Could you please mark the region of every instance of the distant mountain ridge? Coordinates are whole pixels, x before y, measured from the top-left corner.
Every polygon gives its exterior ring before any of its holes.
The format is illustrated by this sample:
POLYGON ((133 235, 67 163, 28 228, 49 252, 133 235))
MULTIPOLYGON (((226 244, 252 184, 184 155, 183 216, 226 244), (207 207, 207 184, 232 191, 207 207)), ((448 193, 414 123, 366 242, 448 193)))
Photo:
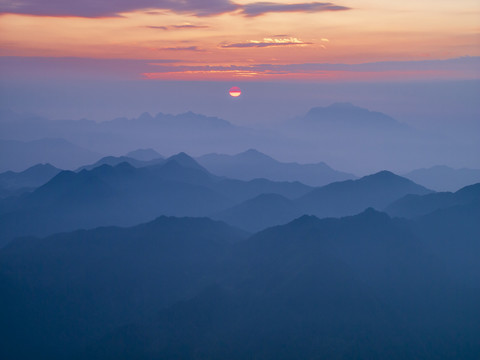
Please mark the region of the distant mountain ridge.
POLYGON ((58 174, 62 170, 57 168, 52 165, 47 163, 48 164, 37 164, 21 172, 16 172, 8 171, 0 174, 0 190, 7 192, 21 190, 21 189, 28 190, 35 188, 42 185, 58 174))
POLYGON ((165 159, 160 157, 149 161, 138 160, 134 158, 126 156, 118 156, 120 157, 112 156, 108 156, 102 158, 96 162, 92 164, 88 165, 83 165, 74 171, 91 170, 103 165, 116 166, 122 163, 127 163, 134 167, 138 168, 143 167, 149 166, 157 164, 161 164, 165 162, 165 159))
POLYGON ((385 210, 389 215, 393 216, 409 218, 414 218, 432 213, 436 210, 444 209, 455 206, 464 205, 477 201, 480 201, 480 183, 468 186, 467 186, 454 193, 448 192, 440 192, 423 195, 418 195, 410 194, 397 200, 389 205, 385 210))
POLYGON ((404 222, 390 218, 385 214, 369 209, 358 215, 340 219, 319 219, 312 216, 304 216, 286 225, 267 229, 236 245, 226 260, 224 279, 207 288, 189 301, 179 303, 162 311, 154 318, 119 329, 100 340, 83 354, 82 359, 115 359, 124 354, 133 354, 142 359, 159 358, 244 359, 253 353, 268 359, 287 358, 387 358, 391 359, 428 358, 436 351, 441 354, 454 354, 466 359, 474 359, 480 348, 474 337, 479 325, 474 324, 480 315, 475 303, 480 295, 450 280, 439 262, 420 246, 421 242, 404 222), (451 314, 448 310, 459 305, 467 311, 451 314), (451 290, 459 288, 459 294, 453 294, 451 290))
MULTIPOLYGON (((173 153, 183 150, 191 152, 199 146, 204 149, 209 148, 213 145, 222 143, 224 139, 229 139, 229 143, 238 142, 240 136, 245 136, 250 130, 236 126, 225 120, 215 117, 190 112, 175 115, 160 113, 153 116, 146 112, 135 118, 117 118, 112 120, 99 122, 88 120, 49 120, 31 115, 13 114, 6 114, 5 121, 0 121, 0 132, 5 139, 18 139, 24 141, 31 141, 41 138, 61 138, 101 154, 125 154, 136 148, 159 148, 162 152, 173 153), (177 145, 181 139, 182 147, 177 145), (8 121, 9 117, 15 120, 8 121)), ((60 166, 64 168, 75 168, 93 161, 89 160, 67 166, 60 166)), ((150 161, 152 157, 151 151, 147 157, 150 161)))
POLYGON ((466 168, 456 169, 446 166, 433 166, 433 167, 414 170, 404 175, 406 177, 419 184, 423 185, 436 191, 456 191, 464 187, 475 183, 480 182, 480 169, 470 169, 466 168))
POLYGON ((250 180, 256 178, 264 178, 277 181, 298 181, 311 186, 321 186, 332 182, 356 178, 353 174, 346 173, 334 170, 324 163, 309 164, 287 163, 280 162, 254 149, 251 149, 235 155, 209 154, 198 157, 197 161, 214 174, 244 180, 250 180))
POLYGON ((315 107, 309 110, 305 116, 301 120, 310 124, 323 125, 334 125, 347 126, 357 128, 365 127, 370 128, 374 127, 378 129, 385 129, 407 127, 389 116, 380 112, 373 111, 360 107, 354 105, 350 103, 335 103, 326 107, 315 107))
POLYGON ((83 347, 99 337, 127 323, 151 316, 163 308, 193 296, 217 276, 218 263, 233 244, 247 238, 246 234, 225 224, 205 218, 182 218, 160 217, 153 221, 130 228, 106 227, 54 235, 44 239, 32 238, 18 239, 0 251, 0 286, 1 298, 0 357, 4 359, 19 359, 43 356, 50 359, 73 358, 72 348, 83 347), (14 280, 15 276, 27 263, 30 268, 21 279, 14 280), (50 343, 53 338, 62 339, 62 345, 50 343))
POLYGON ((156 150, 149 148, 147 149, 139 149, 132 151, 128 152, 125 156, 131 158, 142 161, 149 161, 161 158, 163 158, 162 154, 161 156, 156 150))
POLYGON ((432 193, 432 191, 409 180, 387 171, 381 172, 363 177, 357 180, 348 180, 329 184, 322 187, 315 188, 301 197, 291 200, 282 198, 278 195, 274 196, 263 196, 255 198, 213 215, 215 218, 250 231, 257 231, 271 226, 284 224, 303 214, 314 215, 321 218, 328 217, 339 217, 357 214, 363 211, 367 208, 372 207, 378 210, 382 210, 390 203, 408 194, 417 194, 422 195, 432 193))
POLYGON ((101 155, 71 143, 63 139, 57 138, 45 138, 37 140, 24 142, 13 140, 0 140, 0 172, 7 171, 22 171, 40 163, 49 163, 56 167, 64 169, 70 169, 75 168, 86 163, 90 163, 99 159, 101 155))
POLYGON ((193 159, 184 153, 180 153, 153 165, 136 168, 126 162, 113 166, 104 164, 89 170, 84 169, 77 172, 65 171, 61 172, 45 184, 26 196, 8 201, 0 201, 0 244, 4 244, 16 236, 31 235, 47 235, 56 232, 110 225, 131 225, 150 220, 160 215, 179 216, 206 216, 263 193, 276 193, 289 198, 295 198, 308 192, 312 188, 297 182, 274 182, 263 179, 244 181, 221 178, 211 174, 193 159))

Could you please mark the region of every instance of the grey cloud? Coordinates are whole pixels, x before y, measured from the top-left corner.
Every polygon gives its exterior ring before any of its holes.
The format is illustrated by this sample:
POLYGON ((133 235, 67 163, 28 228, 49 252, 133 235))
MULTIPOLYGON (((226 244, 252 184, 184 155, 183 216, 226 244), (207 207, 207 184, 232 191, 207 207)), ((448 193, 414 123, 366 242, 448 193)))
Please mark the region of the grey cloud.
POLYGON ((0 13, 10 13, 40 15, 65 16, 92 17, 101 17, 116 16, 120 13, 137 10, 160 9, 169 10, 180 13, 189 13, 199 16, 207 16, 230 12, 236 10, 239 6, 228 0, 139 0, 135 1, 129 0, 89 0, 85 1, 73 0, 8 0, 0 2, 0 13))
POLYGON ((199 48, 196 46, 191 46, 187 47, 170 47, 160 48, 157 50, 168 51, 188 51, 203 52, 204 50, 199 48))
POLYGON ((317 2, 294 4, 282 4, 271 2, 259 2, 243 5, 236 4, 230 0, 139 0, 135 1, 129 0, 87 0, 83 1, 75 0, 2 0, 0 4, 0 13, 11 13, 50 16, 106 17, 115 16, 123 12, 138 10, 148 10, 148 13, 153 15, 158 13, 156 9, 172 11, 178 13, 192 14, 196 16, 209 16, 241 10, 241 14, 249 17, 253 17, 273 12, 318 12, 348 10, 348 7, 340 6, 330 3, 317 2))
POLYGON ((161 30, 167 31, 170 30, 175 30, 192 29, 207 28, 210 26, 203 25, 199 25, 186 24, 182 25, 178 25, 160 26, 144 26, 147 28, 161 30))
POLYGON ((278 12, 318 12, 339 11, 350 10, 350 8, 336 5, 332 3, 326 2, 327 3, 319 2, 304 3, 294 4, 282 4, 271 2, 259 2, 255 3, 247 4, 242 8, 242 12, 245 16, 252 17, 259 16, 267 13, 278 12))
POLYGON ((223 48, 260 48, 269 47, 290 46, 309 45, 313 43, 307 42, 283 42, 279 43, 273 42, 251 42, 247 43, 242 43, 224 44, 220 46, 223 48))
POLYGON ((362 72, 404 71, 457 71, 459 70, 476 72, 480 77, 480 57, 468 57, 464 57, 441 60, 401 61, 371 62, 372 63, 351 64, 308 63, 292 64, 258 64, 246 66, 238 66, 234 65, 228 66, 204 66, 170 65, 152 62, 149 65, 155 65, 155 71, 167 73, 175 72, 194 71, 253 71, 261 73, 275 74, 294 73, 308 73, 320 71, 339 71, 362 72))

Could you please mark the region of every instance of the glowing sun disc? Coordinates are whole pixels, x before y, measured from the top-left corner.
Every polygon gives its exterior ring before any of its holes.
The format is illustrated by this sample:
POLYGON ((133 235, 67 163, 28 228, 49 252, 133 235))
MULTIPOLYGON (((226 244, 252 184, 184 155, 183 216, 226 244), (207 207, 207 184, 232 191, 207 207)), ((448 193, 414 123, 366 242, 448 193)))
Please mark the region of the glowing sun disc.
POLYGON ((230 96, 235 97, 239 97, 241 94, 242 93, 240 88, 235 86, 231 88, 230 88, 229 92, 230 96))

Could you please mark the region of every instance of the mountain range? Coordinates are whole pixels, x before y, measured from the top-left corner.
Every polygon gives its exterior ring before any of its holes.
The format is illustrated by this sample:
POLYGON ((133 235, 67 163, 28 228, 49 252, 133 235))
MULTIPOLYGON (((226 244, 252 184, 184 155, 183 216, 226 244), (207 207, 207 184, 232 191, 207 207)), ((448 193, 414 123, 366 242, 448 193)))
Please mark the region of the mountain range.
POLYGON ((47 163, 48 164, 37 164, 21 172, 8 171, 0 174, 0 198, 14 195, 18 195, 24 192, 32 190, 42 185, 58 174, 61 170, 47 163))
POLYGON ((160 215, 189 216, 205 216, 219 211, 264 193, 276 193, 289 198, 296 198, 313 189, 298 182, 274 182, 264 179, 245 181, 222 178, 212 175, 186 154, 181 153, 164 160, 159 164, 137 168, 125 162, 115 166, 102 165, 89 170, 82 170, 78 172, 62 171, 48 182, 34 191, 17 198, 10 198, 0 201, 0 237, 2 245, 17 236, 32 235, 44 235, 81 228, 91 228, 108 225, 132 225, 151 220, 160 215))
POLYGON ((417 183, 436 191, 456 191, 463 187, 480 182, 480 169, 470 169, 466 168, 456 169, 446 166, 441 166, 440 165, 427 168, 417 169, 403 175, 406 177, 417 183))
POLYGON ((357 180, 350 180, 335 182, 325 186, 315 188, 301 197, 294 199, 287 199, 277 194, 264 194, 213 215, 213 218, 218 219, 250 231, 258 231, 267 227, 286 223, 303 214, 308 214, 320 217, 338 217, 356 214, 369 207, 382 210, 392 202, 409 194, 424 195, 432 192, 432 191, 388 171, 383 171, 375 174, 363 177, 357 180))
POLYGON ((244 180, 249 180, 257 178, 264 178, 277 181, 298 181, 311 186, 320 186, 328 184, 332 182, 356 178, 353 174, 336 171, 323 162, 314 164, 282 163, 254 149, 250 149, 237 155, 209 154, 196 158, 199 163, 211 172, 217 175, 244 180))
POLYGON ((4 140, 0 140, 0 172, 11 171, 20 172, 38 164, 49 163, 54 166, 63 169, 73 169, 85 164, 97 161, 101 156, 100 154, 86 149, 60 138, 41 138, 43 139, 28 141, 4 140))
POLYGON ((390 116, 383 113, 366 109, 346 102, 335 103, 325 107, 315 107, 310 109, 301 119, 302 122, 315 126, 338 127, 346 127, 358 130, 372 129, 379 130, 405 130, 409 128, 406 125, 402 124, 390 116))
MULTIPOLYGON (((0 201, 0 235, 3 245, 16 236, 35 235, 45 236, 56 232, 110 225, 132 225, 153 219, 158 215, 179 216, 210 216, 249 231, 257 231, 267 227, 286 223, 303 214, 311 214, 321 217, 339 217, 358 213, 369 207, 381 210, 390 203, 408 194, 424 195, 431 191, 409 180, 385 171, 359 179, 332 183, 323 187, 313 188, 298 182, 276 182, 265 179, 256 179, 248 181, 224 178, 213 175, 184 152, 166 159, 153 160, 154 164, 137 168, 126 162, 113 166, 99 164, 77 172, 63 171, 33 192, 17 198, 10 198, 0 201)), ((120 159, 111 157, 115 163, 120 159)))
POLYGON ((265 359, 346 358, 432 359, 443 358, 475 359, 480 351, 478 339, 480 290, 476 268, 451 268, 457 257, 448 250, 448 244, 457 243, 461 249, 477 250, 480 225, 476 218, 480 209, 477 202, 476 209, 469 217, 470 205, 448 208, 448 214, 436 212, 414 221, 395 219, 371 209, 354 216, 337 219, 319 219, 313 216, 303 216, 285 225, 267 229, 250 237, 235 228, 207 219, 161 217, 153 222, 129 228, 110 227, 54 235, 43 239, 33 238, 17 239, 0 251, 1 310, 3 322, 0 351, 2 358, 24 359, 39 355, 53 359, 67 358, 78 359, 177 359, 241 359, 252 357, 265 359), (471 229, 475 231, 460 231, 455 238, 438 227, 438 220, 449 218, 441 225, 450 229, 471 229), (441 247, 434 246, 439 231, 443 233, 441 247))
POLYGON ((463 188, 454 193, 448 192, 440 192, 423 195, 419 195, 409 194, 391 203, 385 210, 389 215, 394 216, 408 218, 414 218, 431 213, 436 210, 445 209, 454 206, 464 205, 476 201, 480 200, 480 182, 463 188))

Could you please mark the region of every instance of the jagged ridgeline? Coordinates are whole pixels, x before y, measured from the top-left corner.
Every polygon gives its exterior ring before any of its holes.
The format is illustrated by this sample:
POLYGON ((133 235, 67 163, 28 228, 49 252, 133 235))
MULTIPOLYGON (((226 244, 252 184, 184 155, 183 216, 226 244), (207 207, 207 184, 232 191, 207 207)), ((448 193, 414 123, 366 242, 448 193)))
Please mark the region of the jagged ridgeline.
POLYGON ((0 174, 0 179, 10 194, 0 201, 0 276, 1 358, 10 359, 225 359, 410 358, 433 359, 448 358, 477 359, 479 353, 480 303, 480 197, 477 183, 454 192, 436 192, 386 170, 359 178, 343 179, 316 188, 297 181, 280 181, 275 177, 290 171, 290 176, 331 177, 332 172, 324 167, 282 163, 251 149, 236 156, 210 155, 196 160, 183 152, 167 158, 146 149, 118 157, 107 157, 73 171, 63 171, 50 165, 39 165, 25 171, 0 174), (264 172, 270 179, 247 175, 242 179, 227 178, 236 163, 247 169, 249 163, 254 164, 251 174, 264 172), (204 167, 216 168, 215 175, 204 167))

